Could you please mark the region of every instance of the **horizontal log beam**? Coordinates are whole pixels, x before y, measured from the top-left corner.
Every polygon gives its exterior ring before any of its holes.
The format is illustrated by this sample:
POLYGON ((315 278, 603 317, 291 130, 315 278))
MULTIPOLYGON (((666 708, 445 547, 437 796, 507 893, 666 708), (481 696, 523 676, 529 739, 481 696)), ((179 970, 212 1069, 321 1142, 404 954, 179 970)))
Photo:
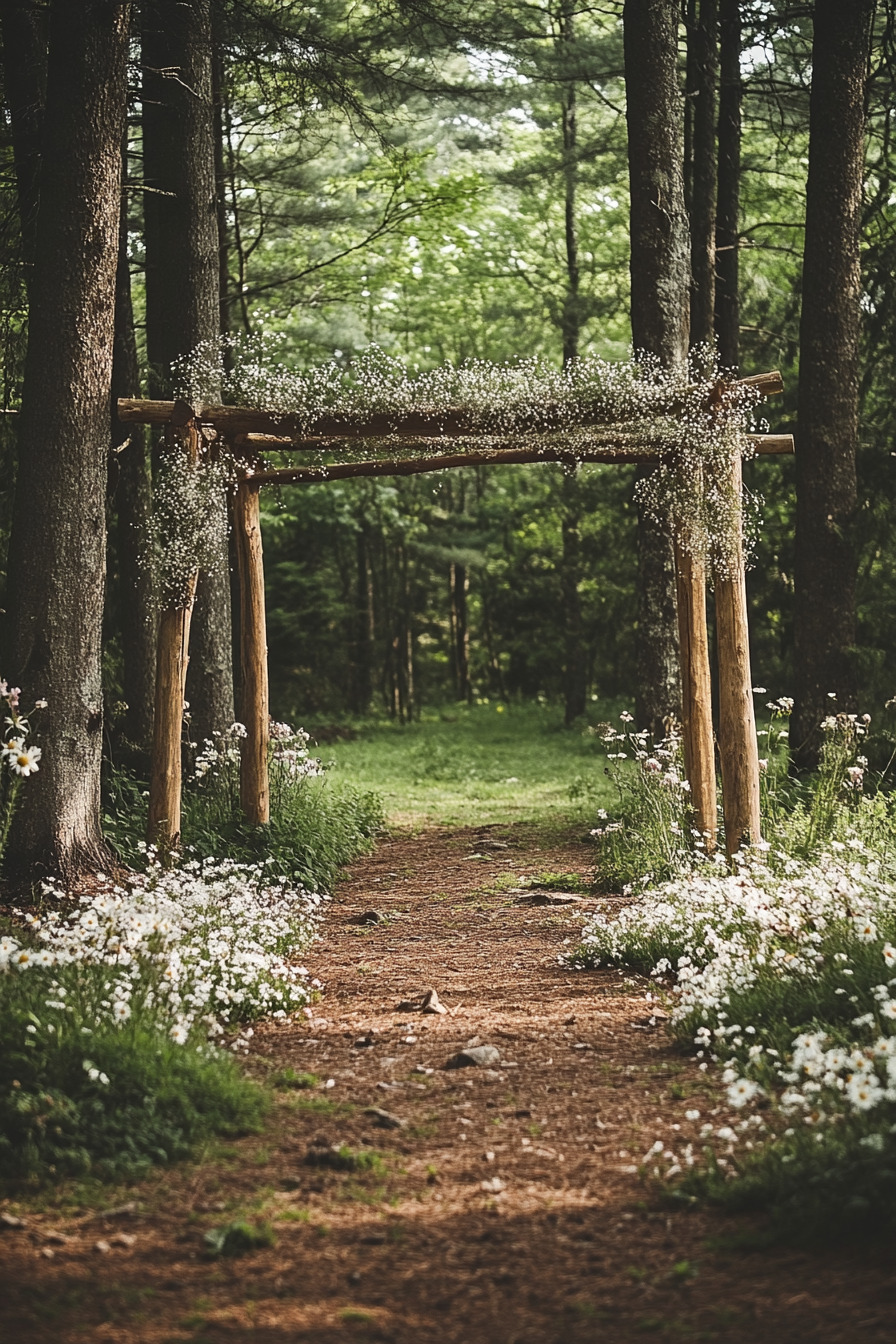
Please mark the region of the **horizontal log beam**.
MULTIPOLYGON (((121 422, 182 426, 194 419, 215 429, 220 435, 232 441, 243 435, 262 435, 280 439, 297 437, 304 441, 315 438, 365 438, 408 437, 416 439, 439 439, 465 437, 488 437, 491 432, 472 423, 467 410, 413 411, 400 416, 378 413, 359 419, 343 415, 324 415, 309 424, 302 415, 284 413, 280 415, 253 409, 213 405, 194 407, 183 401, 157 401, 121 398, 118 403, 118 415, 121 422)), ((775 371, 743 379, 742 384, 756 388, 765 395, 773 395, 784 389, 780 372, 775 371)), ((518 432, 544 432, 545 421, 550 419, 549 409, 528 429, 522 424, 518 432)), ((578 424, 587 428, 587 417, 578 424)))
MULTIPOLYGON (((397 460, 377 460, 315 465, 257 471, 246 478, 246 485, 257 487, 270 484, 297 484, 376 476, 406 476, 468 466, 543 462, 637 464, 655 465, 661 460, 654 454, 608 449, 573 451, 567 448, 513 448, 488 450, 397 460)), ((761 455, 794 453, 793 436, 749 435, 755 453, 761 455)))

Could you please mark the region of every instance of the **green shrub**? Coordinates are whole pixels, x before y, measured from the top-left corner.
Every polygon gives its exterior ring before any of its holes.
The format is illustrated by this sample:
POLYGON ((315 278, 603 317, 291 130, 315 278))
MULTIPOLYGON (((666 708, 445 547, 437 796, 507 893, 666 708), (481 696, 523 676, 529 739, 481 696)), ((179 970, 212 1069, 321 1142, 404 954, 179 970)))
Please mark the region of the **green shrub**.
MULTIPOLYGON (((620 910, 598 912, 584 928, 571 962, 577 966, 622 965, 653 975, 671 1007, 670 1030, 684 1048, 694 1050, 703 1070, 718 1065, 729 1113, 690 1111, 684 1117, 700 1129, 656 1141, 643 1156, 646 1169, 654 1177, 736 1208, 766 1208, 791 1232, 896 1225, 896 798, 870 779, 861 750, 869 721, 856 715, 832 714, 824 721, 825 741, 818 772, 809 780, 789 776, 785 731, 779 724, 793 706, 785 699, 771 703, 762 778, 763 842, 740 853, 729 867, 721 853, 710 863, 696 850, 678 852, 678 870, 657 883, 655 863, 639 896, 620 910)), ((623 815, 642 817, 651 786, 642 756, 640 768, 626 761, 620 779, 623 815)), ((640 851, 645 869, 662 849, 662 825, 670 853, 678 833, 655 809, 651 842, 640 851)), ((634 868, 639 854, 639 833, 623 823, 613 830, 616 857, 634 868)), ((613 746, 623 738, 610 729, 613 746)))
MULTIPOLYGON (((596 730, 607 751, 607 773, 615 787, 618 801, 612 818, 603 810, 599 811, 600 825, 592 831, 599 852, 595 880, 599 890, 626 891, 633 887, 662 882, 693 867, 700 837, 694 832, 680 738, 673 736, 651 746, 647 733, 616 729, 610 724, 601 724, 596 730)), ((626 711, 620 716, 626 726, 633 718, 626 711)))
POLYGON ((100 998, 106 971, 104 967, 82 966, 0 975, 0 1034, 5 1044, 0 1060, 0 1177, 42 1179, 89 1173, 108 1179, 136 1176, 153 1163, 166 1163, 189 1156, 197 1144, 213 1134, 235 1134, 257 1130, 266 1105, 263 1091, 244 1077, 231 1055, 206 1043, 198 1033, 187 1044, 177 1044, 170 1035, 143 1023, 136 1011, 124 1026, 101 1020, 87 1033, 74 1023, 71 1031, 47 1032, 31 1007, 35 991, 53 999, 66 980, 98 981, 86 991, 100 998))
MULTIPOLYGON (((182 832, 185 849, 200 858, 229 858, 239 862, 268 863, 270 873, 300 882, 310 890, 330 890, 340 870, 359 854, 368 851, 385 818, 379 796, 347 785, 333 786, 325 775, 280 782, 272 794, 271 820, 268 826, 252 827, 242 815, 231 775, 234 767, 228 766, 227 773, 218 778, 192 782, 183 795, 182 832)), ((141 846, 146 834, 147 808, 144 784, 125 771, 113 771, 107 785, 104 820, 104 831, 124 863, 141 868, 146 861, 141 846)))

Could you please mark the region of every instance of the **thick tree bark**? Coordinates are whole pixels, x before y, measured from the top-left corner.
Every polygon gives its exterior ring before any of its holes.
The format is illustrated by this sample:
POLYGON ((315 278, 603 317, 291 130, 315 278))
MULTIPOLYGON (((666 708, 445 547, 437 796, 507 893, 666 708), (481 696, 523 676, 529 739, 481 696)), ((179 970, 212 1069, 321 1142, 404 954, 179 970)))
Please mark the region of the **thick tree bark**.
MULTIPOLYGON (((214 154, 219 285, 219 328, 222 335, 229 334, 231 327, 229 257, 226 203, 227 183, 224 147, 224 102, 227 95, 224 85, 224 66, 222 50, 217 32, 213 32, 212 74, 213 79, 214 137, 214 154)), ((229 353, 225 350, 225 360, 229 353)))
MULTIPOLYGON (((689 330, 690 246, 682 176, 682 103, 678 82, 678 0, 626 0, 624 11, 624 38, 631 205, 631 312, 634 351, 652 354, 668 367, 681 367, 687 357, 689 330)), ((682 717, 676 609, 676 585, 671 525, 662 526, 641 511, 639 518, 638 547, 638 684, 636 690, 637 724, 662 737, 667 719, 682 717)))
MULTIPOLYGON (((135 337, 128 251, 128 197, 123 191, 121 201, 115 293, 115 324, 112 371, 111 430, 113 458, 117 478, 114 482, 113 504, 116 515, 116 545, 119 586, 119 625, 122 643, 124 700, 128 706, 124 721, 124 734, 129 742, 147 749, 152 737, 157 616, 153 596, 152 545, 150 525, 152 501, 148 440, 145 426, 122 424, 117 415, 117 399, 141 395, 139 362, 135 337)), ((122 145, 123 160, 127 152, 127 136, 122 145)), ((126 181, 126 163, 122 174, 126 181)))
MULTIPOLYGON (((216 342, 219 334, 219 252, 212 83, 212 29, 210 0, 146 0, 143 17, 143 140, 144 146, 147 346, 152 396, 171 387, 172 365, 201 342, 216 342)), ((227 729, 234 718, 229 556, 224 546, 216 568, 200 574, 192 620, 190 661, 187 688, 192 734, 198 741, 227 729)))
POLYGON ((39 773, 31 779, 13 831, 10 860, 18 870, 57 871, 69 880, 108 858, 100 826, 100 772, 102 733, 101 635, 105 560, 105 517, 116 270, 126 85, 129 5, 125 0, 52 0, 49 16, 47 105, 19 443, 19 464, 9 563, 11 606, 9 650, 12 674, 28 698, 44 695, 50 704, 41 721, 43 753, 39 773))
POLYGON ((741 154, 741 113, 742 91, 740 64, 742 39, 741 32, 740 0, 719 0, 720 33, 720 74, 718 140, 718 172, 715 259, 715 331, 720 361, 723 367, 737 371, 739 367, 739 233, 741 154))
POLYGON ((791 739, 799 766, 812 766, 819 756, 821 720, 833 709, 851 709, 855 695, 854 666, 856 564, 851 535, 856 501, 855 455, 858 431, 860 292, 859 234, 864 154, 865 100, 873 0, 856 0, 848 6, 837 0, 818 0, 815 4, 805 251, 803 268, 796 471, 797 492, 794 625, 795 643, 795 704, 791 739))
POLYGON ((26 285, 30 286, 35 256, 37 218, 39 201, 41 154, 46 88, 47 44, 47 11, 26 0, 0 0, 0 26, 2 30, 4 95, 10 117, 19 206, 23 258, 26 285))
POLYGON ((716 119, 716 85, 718 70, 718 0, 693 0, 693 19, 688 32, 689 85, 687 91, 692 127, 691 189, 689 195, 689 212, 691 247, 690 342, 694 346, 713 342, 714 331, 716 202, 717 196, 716 119))

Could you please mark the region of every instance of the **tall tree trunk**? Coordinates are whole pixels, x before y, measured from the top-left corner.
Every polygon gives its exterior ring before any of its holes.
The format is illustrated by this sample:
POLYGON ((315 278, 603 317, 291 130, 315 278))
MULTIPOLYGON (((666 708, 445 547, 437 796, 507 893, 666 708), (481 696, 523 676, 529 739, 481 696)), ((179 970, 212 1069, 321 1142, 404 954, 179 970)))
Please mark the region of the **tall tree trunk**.
POLYGON ((580 278, 576 213, 577 157, 576 84, 569 74, 568 64, 571 60, 575 37, 574 26, 574 10, 568 0, 564 0, 560 23, 560 45, 567 64, 566 79, 562 89, 561 114, 563 143, 565 248, 567 279, 563 313, 563 361, 565 365, 578 358, 581 323, 579 290, 580 278))
POLYGON ((356 575, 354 623, 354 643, 355 649, 352 673, 352 711, 358 715, 365 715, 369 709, 372 690, 374 624, 373 619, 373 596, 370 567, 368 557, 368 540, 366 526, 360 525, 356 532, 356 575))
POLYGON ((2 30, 4 95, 10 118, 19 207, 23 259, 26 285, 30 288, 35 256, 47 66, 47 11, 26 0, 0 0, 0 26, 2 30))
POLYGON ((469 662, 470 643, 468 619, 467 597, 469 586, 469 579, 466 566, 452 562, 450 569, 451 608, 453 641, 453 659, 455 675, 455 698, 472 704, 473 696, 469 662))
MULTIPOLYGON (((681 367, 687 358, 689 329, 690 246, 682 176, 682 102, 678 84, 678 0, 626 0, 623 14, 631 208, 631 308, 634 351, 651 353, 668 367, 681 367)), ((635 694, 638 725, 660 736, 669 717, 681 717, 681 702, 673 545, 670 524, 661 525, 640 510, 638 540, 638 683, 635 694)))
POLYGON ((587 658, 584 640, 579 584, 581 580, 581 542, 580 538, 581 500, 578 480, 574 467, 569 473, 564 472, 562 480, 562 550, 561 579, 564 613, 565 670, 565 723, 568 727, 585 712, 587 688, 587 658))
POLYGON ((688 96, 693 124, 690 203, 689 212, 691 248, 690 342, 692 346, 712 343, 714 332, 715 284, 715 242, 717 187, 716 118, 716 86, 718 71, 718 0, 693 0, 693 23, 688 32, 688 61, 691 80, 688 96))
POLYGON ((740 66, 742 40, 741 29, 740 0, 720 0, 720 80, 718 134, 718 172, 715 275, 715 329, 720 361, 724 368, 739 370, 739 233, 741 154, 741 114, 742 88, 740 66))
POLYGON ((57 871, 70 880, 109 857, 100 832, 100 773, 102 734, 101 634, 105 560, 105 516, 122 140, 125 113, 129 7, 127 0, 52 0, 49 13, 47 105, 19 443, 19 465, 9 562, 11 609, 9 649, 12 674, 27 696, 45 696, 49 704, 41 723, 43 750, 40 772, 31 779, 12 835, 10 861, 19 870, 57 871))
POLYGON ((815 5, 805 248, 803 269, 798 417, 794 632, 795 636, 795 706, 791 735, 798 765, 808 767, 816 762, 821 741, 820 722, 833 708, 851 709, 855 695, 854 667, 856 562, 851 537, 856 501, 855 455, 858 432, 860 293, 859 235, 864 155, 865 105, 873 0, 818 0, 815 5))
MULTIPOLYGON (((566 60, 566 82, 562 96, 562 118, 565 210, 565 249, 567 281, 563 315, 563 362, 566 366, 578 359, 581 330, 580 277, 576 212, 578 165, 576 106, 576 85, 568 67, 573 58, 575 36, 573 4, 564 0, 560 21, 560 44, 566 60)), ((560 572, 564 617, 565 651, 564 687, 565 693, 565 721, 567 726, 584 713, 586 692, 587 660, 583 637, 583 625, 579 587, 581 580, 581 553, 580 538, 581 502, 577 472, 574 467, 569 473, 564 473, 561 492, 562 508, 562 546, 560 572)))
MULTIPOLYGON (((146 0, 143 16, 143 123, 145 206, 147 348, 152 396, 170 395, 173 363, 201 342, 217 342, 219 331, 219 253, 212 84, 212 29, 210 0, 146 0)), ((191 626, 191 648, 187 687, 192 733, 199 741, 228 728, 234 717, 232 642, 228 548, 223 545, 216 567, 200 574, 191 626)))
MULTIPOLYGON (((218 246, 219 330, 223 336, 231 331, 229 256, 229 246, 226 209, 227 175, 225 163, 225 112, 224 105, 227 94, 224 83, 224 69, 222 49, 218 34, 213 33, 213 80, 214 142, 215 191, 218 246)), ((224 358, 229 362, 229 351, 225 349, 224 358)))
MULTIPOLYGON (((152 737, 157 619, 153 598, 152 546, 150 524, 152 501, 146 427, 122 424, 117 415, 118 398, 141 396, 140 370, 135 336, 128 251, 128 201, 126 191, 122 191, 115 290, 115 325, 112 372, 111 430, 113 458, 117 471, 113 499, 117 522, 115 538, 119 573, 119 623, 122 641, 124 698, 128 707, 124 722, 124 733, 129 742, 148 748, 152 737)), ((123 178, 127 178, 127 135, 122 144, 123 178)))

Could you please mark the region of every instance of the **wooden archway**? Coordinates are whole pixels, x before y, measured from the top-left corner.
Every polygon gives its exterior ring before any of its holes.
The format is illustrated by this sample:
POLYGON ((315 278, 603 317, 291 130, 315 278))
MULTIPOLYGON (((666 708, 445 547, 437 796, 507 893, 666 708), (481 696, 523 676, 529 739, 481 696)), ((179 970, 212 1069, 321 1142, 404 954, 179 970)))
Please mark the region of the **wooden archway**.
MULTIPOLYGON (((556 461, 655 464, 661 457, 595 427, 592 446, 519 442, 496 443, 493 434, 471 425, 465 411, 416 411, 403 415, 323 416, 309 425, 302 417, 227 406, 124 399, 117 402, 120 421, 165 427, 171 452, 179 448, 194 459, 223 442, 233 454, 239 471, 231 509, 239 568, 241 661, 245 736, 241 744, 240 797, 244 813, 251 824, 266 825, 271 817, 268 772, 269 700, 262 542, 258 493, 263 485, 308 483, 368 476, 410 475, 472 465, 556 461), (340 445, 361 439, 391 439, 420 454, 414 457, 377 456, 369 460, 266 469, 260 465, 263 452, 338 451, 340 445), (450 453, 451 442, 485 438, 488 446, 450 453)), ((739 537, 731 575, 714 583, 719 673, 719 748, 727 852, 730 857, 745 842, 760 839, 759 763, 753 702, 743 544, 739 537)), ((696 824, 710 850, 716 843, 716 774, 706 613, 706 577, 702 564, 691 557, 682 535, 676 534, 676 567, 683 703, 683 746, 696 824)), ((159 629, 148 838, 168 850, 179 842, 182 786, 181 743, 192 596, 191 589, 183 606, 162 613, 159 629)), ((791 454, 795 449, 791 435, 749 435, 755 454, 791 454)), ((779 372, 740 380, 767 396, 784 390, 779 372)), ((740 498, 742 465, 734 461, 732 487, 740 498)))

